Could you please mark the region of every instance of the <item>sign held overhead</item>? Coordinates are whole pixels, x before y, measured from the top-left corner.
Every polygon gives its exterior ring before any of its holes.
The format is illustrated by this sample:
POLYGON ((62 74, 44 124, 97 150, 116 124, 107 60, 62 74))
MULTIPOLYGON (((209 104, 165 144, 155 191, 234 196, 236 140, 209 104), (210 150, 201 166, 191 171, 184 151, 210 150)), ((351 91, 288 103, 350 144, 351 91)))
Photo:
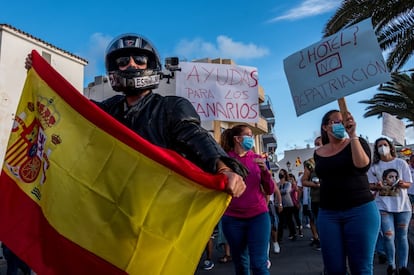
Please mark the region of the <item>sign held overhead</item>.
POLYGON ((388 70, 371 23, 371 19, 366 19, 324 39, 302 50, 291 55, 284 60, 284 69, 288 82, 295 107, 297 117, 316 108, 346 96, 373 86, 390 80, 390 74, 388 70))

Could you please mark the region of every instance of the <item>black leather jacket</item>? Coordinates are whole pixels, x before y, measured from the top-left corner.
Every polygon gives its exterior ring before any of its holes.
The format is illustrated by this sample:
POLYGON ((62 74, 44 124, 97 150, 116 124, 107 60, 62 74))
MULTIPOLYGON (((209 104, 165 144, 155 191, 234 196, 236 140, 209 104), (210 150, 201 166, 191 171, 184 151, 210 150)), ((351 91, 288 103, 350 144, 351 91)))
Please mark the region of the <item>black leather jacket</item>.
POLYGON ((220 159, 235 172, 245 177, 247 172, 243 165, 237 161, 229 157, 208 132, 200 124, 200 118, 191 103, 185 98, 174 96, 163 96, 151 92, 143 98, 135 105, 128 108, 124 95, 117 95, 101 102, 94 102, 100 107, 119 121, 137 133, 142 137, 154 144, 164 148, 168 148, 177 152, 194 163, 205 171, 211 173, 217 173, 216 161, 220 159))

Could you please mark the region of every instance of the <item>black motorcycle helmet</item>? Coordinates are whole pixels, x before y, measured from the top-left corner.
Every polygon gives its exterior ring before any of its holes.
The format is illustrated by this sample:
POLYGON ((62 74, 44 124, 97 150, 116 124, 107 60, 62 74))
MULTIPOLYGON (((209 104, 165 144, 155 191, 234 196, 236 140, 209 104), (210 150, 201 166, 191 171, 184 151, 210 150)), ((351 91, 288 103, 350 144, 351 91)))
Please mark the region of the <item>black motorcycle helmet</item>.
POLYGON ((106 70, 113 90, 127 94, 138 94, 143 91, 150 89, 154 89, 158 87, 162 68, 159 56, 156 50, 148 40, 137 34, 131 33, 127 33, 119 36, 112 40, 106 50, 105 63, 106 70), (142 69, 128 68, 125 70, 119 70, 119 67, 117 63, 122 57, 129 57, 132 56, 147 56, 147 69, 142 69))

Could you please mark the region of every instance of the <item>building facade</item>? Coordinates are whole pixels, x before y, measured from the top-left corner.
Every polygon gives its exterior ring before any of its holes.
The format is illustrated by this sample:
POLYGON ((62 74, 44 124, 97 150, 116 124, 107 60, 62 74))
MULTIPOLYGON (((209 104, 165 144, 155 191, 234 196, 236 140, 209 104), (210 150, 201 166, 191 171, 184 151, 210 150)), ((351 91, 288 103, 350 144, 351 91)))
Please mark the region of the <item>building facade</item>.
POLYGON ((67 80, 80 92, 83 90, 84 72, 84 67, 88 64, 86 60, 57 47, 18 29, 6 24, 0 24, 0 159, 3 160, 11 128, 13 123, 14 117, 27 73, 24 67, 25 59, 28 53, 35 49, 41 55, 67 80))

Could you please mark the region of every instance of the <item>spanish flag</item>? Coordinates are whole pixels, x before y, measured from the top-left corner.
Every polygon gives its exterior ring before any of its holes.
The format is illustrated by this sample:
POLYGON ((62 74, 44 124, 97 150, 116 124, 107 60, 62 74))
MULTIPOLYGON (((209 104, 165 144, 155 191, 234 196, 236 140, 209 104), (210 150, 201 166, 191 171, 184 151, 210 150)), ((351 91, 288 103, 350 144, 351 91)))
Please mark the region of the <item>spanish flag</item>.
POLYGON ((296 159, 295 164, 296 167, 300 166, 302 163, 300 158, 299 155, 296 159))
POLYGON ((78 92, 37 53, 33 50, 33 67, 29 70, 10 136, 4 163, 0 177, 0 239, 39 275, 57 274, 194 274, 209 237, 231 199, 223 190, 225 183, 225 176, 208 174, 176 153, 151 144, 101 110, 78 92))
POLYGON ((401 149, 401 151, 400 151, 402 155, 406 156, 410 156, 412 155, 412 151, 411 148, 407 148, 409 147, 401 149))

